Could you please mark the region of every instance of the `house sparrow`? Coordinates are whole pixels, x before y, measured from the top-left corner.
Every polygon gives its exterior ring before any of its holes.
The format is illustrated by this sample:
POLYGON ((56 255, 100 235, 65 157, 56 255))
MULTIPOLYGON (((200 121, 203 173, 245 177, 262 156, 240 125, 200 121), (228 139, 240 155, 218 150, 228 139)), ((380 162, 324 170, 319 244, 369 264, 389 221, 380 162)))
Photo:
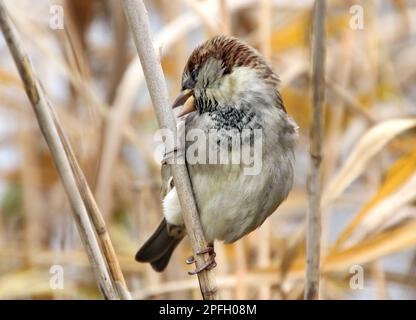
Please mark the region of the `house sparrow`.
MULTIPOLYGON (((297 134, 297 126, 287 114, 278 89, 279 79, 257 50, 235 38, 226 36, 216 36, 196 48, 190 56, 182 75, 182 92, 173 104, 173 108, 184 105, 179 116, 185 116, 185 134, 196 128, 206 134, 205 140, 196 141, 198 145, 207 146, 206 159, 212 154, 216 155, 223 152, 231 158, 238 151, 242 152, 253 149, 255 142, 260 142, 261 148, 253 151, 261 160, 261 168, 254 174, 247 174, 245 164, 228 161, 224 163, 187 163, 190 176, 204 234, 209 246, 203 253, 209 252, 211 260, 205 265, 192 273, 197 273, 204 269, 209 269, 215 266, 213 244, 215 240, 221 240, 227 243, 232 243, 260 226, 277 208, 287 197, 293 185, 294 168, 294 147, 297 134), (214 144, 207 138, 211 133, 215 134, 214 144), (257 130, 261 132, 260 136, 253 133, 257 130)), ((186 234, 179 201, 170 171, 170 166, 162 163, 162 191, 164 219, 153 234, 136 254, 136 260, 140 262, 149 262, 155 271, 163 271, 167 265, 173 251, 186 234)), ((191 141, 185 141, 186 152, 192 146, 191 141)))

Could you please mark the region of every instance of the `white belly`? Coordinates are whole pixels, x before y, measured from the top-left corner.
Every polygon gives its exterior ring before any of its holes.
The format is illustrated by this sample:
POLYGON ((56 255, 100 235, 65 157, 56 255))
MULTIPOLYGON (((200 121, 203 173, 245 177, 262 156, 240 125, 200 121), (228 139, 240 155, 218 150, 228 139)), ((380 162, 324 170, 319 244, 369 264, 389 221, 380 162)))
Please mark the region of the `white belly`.
MULTIPOLYGON (((240 165, 199 165, 189 166, 190 173, 203 228, 207 241, 211 243, 214 239, 223 240, 227 243, 233 242, 258 227, 277 207, 287 196, 292 185, 293 177, 293 154, 281 155, 270 154, 265 156, 261 172, 257 175, 245 175, 240 165)), ((183 224, 179 202, 175 187, 166 196, 163 204, 165 217, 169 223, 177 225, 183 224)))

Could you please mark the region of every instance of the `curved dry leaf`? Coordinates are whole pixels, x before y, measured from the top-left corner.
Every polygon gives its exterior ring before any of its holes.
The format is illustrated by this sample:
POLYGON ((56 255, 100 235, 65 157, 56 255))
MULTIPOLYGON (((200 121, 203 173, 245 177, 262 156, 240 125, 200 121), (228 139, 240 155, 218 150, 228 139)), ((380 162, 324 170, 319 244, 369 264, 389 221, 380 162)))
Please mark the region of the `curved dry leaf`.
POLYGON ((324 272, 344 270, 355 264, 360 264, 369 262, 396 252, 405 250, 415 246, 416 244, 416 223, 412 222, 387 231, 368 240, 362 242, 348 249, 338 252, 333 251, 324 261, 323 266, 323 270, 324 272))
MULTIPOLYGON (((398 218, 397 212, 403 206, 407 204, 416 197, 416 152, 400 159, 394 163, 388 171, 386 178, 376 195, 370 200, 348 225, 338 238, 335 247, 339 246, 349 239, 349 244, 355 243, 361 239, 372 230, 384 228, 392 223, 392 218, 396 223, 398 218), (390 216, 392 212, 396 212, 394 216, 390 216)), ((405 213, 402 218, 406 217, 405 213)))
POLYGON ((371 128, 358 142, 348 158, 342 167, 326 187, 323 193, 322 201, 321 203, 323 207, 327 207, 331 203, 363 172, 370 159, 376 154, 392 139, 401 133, 411 128, 416 126, 416 119, 413 118, 409 119, 397 119, 385 121, 371 128))
MULTIPOLYGON (((332 250, 322 261, 321 268, 322 272, 334 272, 347 270, 352 266, 358 264, 364 264, 388 255, 411 248, 416 246, 416 222, 412 222, 386 231, 370 239, 365 240, 352 247, 338 251, 332 250)), ((298 258, 289 270, 286 279, 301 279, 304 275, 305 262, 304 258, 298 258)))

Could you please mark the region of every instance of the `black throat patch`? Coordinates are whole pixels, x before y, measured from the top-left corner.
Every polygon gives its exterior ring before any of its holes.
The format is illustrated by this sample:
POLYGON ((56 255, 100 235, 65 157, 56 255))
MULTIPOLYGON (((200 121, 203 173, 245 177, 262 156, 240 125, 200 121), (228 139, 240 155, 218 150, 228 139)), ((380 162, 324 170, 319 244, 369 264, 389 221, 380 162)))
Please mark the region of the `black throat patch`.
POLYGON ((257 129, 261 128, 260 124, 256 120, 255 113, 251 110, 245 109, 241 109, 234 107, 228 106, 224 106, 226 107, 221 107, 209 113, 209 115, 215 124, 212 129, 222 130, 237 130, 241 132, 244 129, 257 129))

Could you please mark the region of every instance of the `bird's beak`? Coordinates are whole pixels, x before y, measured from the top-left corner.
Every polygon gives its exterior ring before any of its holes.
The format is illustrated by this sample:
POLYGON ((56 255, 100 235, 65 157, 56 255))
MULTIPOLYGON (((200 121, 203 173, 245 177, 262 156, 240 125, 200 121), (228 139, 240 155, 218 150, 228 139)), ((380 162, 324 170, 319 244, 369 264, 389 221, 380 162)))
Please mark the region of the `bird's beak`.
POLYGON ((193 95, 193 90, 189 89, 186 89, 181 92, 175 100, 172 106, 172 109, 183 105, 183 107, 181 111, 178 116, 181 117, 187 114, 196 110, 195 107, 195 99, 193 95))

